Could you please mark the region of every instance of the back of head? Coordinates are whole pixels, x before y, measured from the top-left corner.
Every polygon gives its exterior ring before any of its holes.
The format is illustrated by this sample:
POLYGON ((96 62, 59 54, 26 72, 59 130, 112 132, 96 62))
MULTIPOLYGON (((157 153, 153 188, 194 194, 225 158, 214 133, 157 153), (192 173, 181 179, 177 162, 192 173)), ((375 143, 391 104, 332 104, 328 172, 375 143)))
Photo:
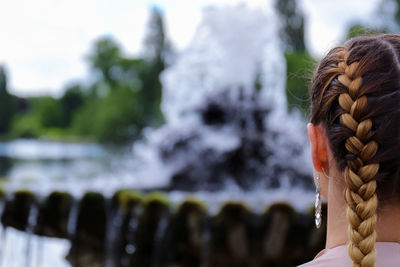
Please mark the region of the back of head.
POLYGON ((312 105, 311 116, 311 122, 316 125, 321 124, 325 129, 333 155, 339 168, 343 173, 346 184, 345 200, 348 206, 347 217, 349 224, 349 254, 355 266, 368 267, 375 265, 376 253, 374 246, 376 237, 375 228, 377 217, 378 199, 381 206, 386 201, 391 202, 400 198, 400 125, 399 121, 400 107, 400 35, 387 34, 367 37, 359 37, 349 40, 342 46, 332 49, 321 61, 315 72, 311 88, 312 105))

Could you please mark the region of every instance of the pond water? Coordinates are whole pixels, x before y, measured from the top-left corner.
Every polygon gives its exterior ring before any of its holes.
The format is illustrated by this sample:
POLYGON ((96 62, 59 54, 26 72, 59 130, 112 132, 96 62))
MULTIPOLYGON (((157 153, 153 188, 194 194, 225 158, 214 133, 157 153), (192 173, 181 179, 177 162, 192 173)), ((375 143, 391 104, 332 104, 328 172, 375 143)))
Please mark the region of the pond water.
POLYGON ((40 194, 44 195, 54 190, 61 190, 70 192, 76 195, 88 190, 96 190, 105 191, 103 185, 109 182, 116 182, 116 176, 127 176, 131 171, 123 159, 126 152, 121 148, 106 148, 100 145, 92 143, 73 143, 38 140, 21 139, 3 143, 0 143, 0 174, 4 186, 8 191, 12 191, 20 189, 30 189, 40 194))

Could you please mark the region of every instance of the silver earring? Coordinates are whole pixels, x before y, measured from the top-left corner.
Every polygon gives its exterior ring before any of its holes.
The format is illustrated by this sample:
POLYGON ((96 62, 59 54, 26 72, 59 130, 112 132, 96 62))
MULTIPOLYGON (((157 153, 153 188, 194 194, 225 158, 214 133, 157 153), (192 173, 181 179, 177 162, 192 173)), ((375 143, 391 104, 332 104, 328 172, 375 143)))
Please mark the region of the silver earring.
POLYGON ((321 224, 322 216, 321 197, 320 192, 321 188, 320 187, 320 178, 319 174, 317 174, 316 181, 316 186, 315 205, 315 222, 316 228, 320 228, 321 224))

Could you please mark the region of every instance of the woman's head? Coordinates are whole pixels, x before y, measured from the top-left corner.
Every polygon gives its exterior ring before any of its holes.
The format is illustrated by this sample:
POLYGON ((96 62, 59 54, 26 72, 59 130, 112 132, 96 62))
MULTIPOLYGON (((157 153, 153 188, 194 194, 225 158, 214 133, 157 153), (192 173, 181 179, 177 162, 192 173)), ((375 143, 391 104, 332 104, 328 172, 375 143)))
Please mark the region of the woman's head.
POLYGON ((362 267, 373 266, 376 258, 374 246, 375 236, 376 213, 378 202, 390 201, 400 198, 400 127, 399 119, 400 113, 400 35, 380 35, 368 37, 360 37, 349 40, 342 46, 332 49, 321 61, 315 72, 311 87, 312 106, 311 115, 311 124, 323 127, 336 167, 342 172, 346 186, 345 200, 348 206, 347 216, 349 223, 349 254, 355 264, 362 267))

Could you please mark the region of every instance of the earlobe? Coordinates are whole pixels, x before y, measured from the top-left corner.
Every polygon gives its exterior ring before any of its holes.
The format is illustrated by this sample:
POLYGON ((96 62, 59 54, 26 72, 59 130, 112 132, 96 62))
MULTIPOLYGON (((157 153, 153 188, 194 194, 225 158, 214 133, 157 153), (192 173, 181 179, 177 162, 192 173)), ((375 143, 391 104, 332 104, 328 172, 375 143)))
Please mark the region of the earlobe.
POLYGON ((307 126, 308 136, 310 141, 311 147, 311 153, 313 165, 315 170, 319 172, 323 172, 323 167, 327 164, 328 160, 327 151, 327 144, 325 135, 323 133, 322 129, 316 126, 311 123, 310 122, 307 126))

